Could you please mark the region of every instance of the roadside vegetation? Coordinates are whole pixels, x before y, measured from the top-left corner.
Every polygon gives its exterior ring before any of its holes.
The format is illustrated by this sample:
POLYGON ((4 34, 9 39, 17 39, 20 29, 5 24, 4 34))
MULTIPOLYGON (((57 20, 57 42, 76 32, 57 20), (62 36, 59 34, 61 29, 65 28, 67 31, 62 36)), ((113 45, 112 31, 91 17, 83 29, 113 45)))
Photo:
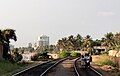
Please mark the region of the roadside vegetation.
POLYGON ((70 56, 73 57, 80 57, 82 55, 79 53, 75 52, 71 52, 70 56))
POLYGON ((75 35, 77 36, 71 35, 67 37, 62 38, 58 40, 57 45, 58 48, 63 50, 70 51, 76 50, 79 51, 87 51, 92 54, 97 54, 95 53, 100 54, 102 54, 102 52, 96 52, 93 50, 94 46, 101 46, 102 48, 102 46, 107 48, 106 54, 109 50, 115 50, 119 51, 120 49, 120 32, 118 33, 112 34, 114 33, 110 32, 108 33, 107 33, 100 39, 93 40, 91 36, 89 35, 85 35, 87 36, 83 37, 79 34, 75 35))
POLYGON ((93 56, 93 62, 96 63, 96 64, 101 66, 108 65, 115 67, 117 66, 116 62, 115 62, 110 58, 113 58, 105 54, 97 56, 93 56))
POLYGON ((59 55, 60 57, 60 58, 73 57, 73 58, 80 57, 81 54, 73 51, 74 52, 63 51, 62 52, 61 51, 59 55))
POLYGON ((64 51, 60 52, 59 56, 60 58, 64 58, 70 56, 70 53, 67 51, 64 51))
POLYGON ((8 61, 4 60, 3 60, 1 61, 0 62, 0 76, 10 76, 10 72, 11 73, 16 70, 19 69, 23 68, 24 66, 29 65, 27 63, 21 64, 23 63, 12 63, 8 61))
POLYGON ((96 55, 92 56, 93 59, 93 63, 97 64, 101 69, 102 70, 106 71, 108 73, 112 76, 119 76, 120 72, 119 71, 117 62, 115 61, 115 57, 108 56, 107 54, 103 54, 101 55, 96 55))
POLYGON ((49 58, 48 52, 46 50, 45 52, 39 53, 36 54, 31 57, 31 60, 34 61, 43 61, 52 59, 53 58, 49 58))

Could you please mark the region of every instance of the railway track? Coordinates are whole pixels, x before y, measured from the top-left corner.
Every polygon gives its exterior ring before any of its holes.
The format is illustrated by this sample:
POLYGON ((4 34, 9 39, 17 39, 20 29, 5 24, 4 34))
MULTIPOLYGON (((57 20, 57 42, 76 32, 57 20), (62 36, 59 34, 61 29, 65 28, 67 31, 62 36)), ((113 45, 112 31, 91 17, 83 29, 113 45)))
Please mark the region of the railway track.
POLYGON ((97 71, 92 67, 90 67, 86 69, 81 69, 79 65, 79 60, 78 62, 79 58, 71 60, 70 60, 66 58, 64 59, 63 59, 55 61, 49 61, 45 63, 38 65, 35 66, 22 71, 17 73, 11 76, 103 76, 102 74, 97 71), (54 71, 57 73, 54 73, 51 75, 48 73, 52 73, 52 69, 56 70, 54 71), (73 69, 72 72, 73 73, 71 73, 67 71, 64 70, 70 70, 73 69), (70 67, 70 68, 66 66, 67 65, 71 66, 70 67), (65 67, 69 68, 70 69, 65 69, 65 67), (57 67, 58 65, 61 66, 61 67, 57 67), (60 70, 61 68, 62 67, 62 71, 60 70), (54 69, 55 67, 57 69, 54 69), (62 74, 65 73, 67 74, 62 74), (62 72, 59 72, 60 71, 62 72))
POLYGON ((42 76, 50 69, 62 61, 66 59, 60 59, 62 60, 49 61, 45 63, 38 65, 34 66, 24 70, 14 74, 11 76, 42 76))
POLYGON ((76 76, 74 70, 73 66, 74 64, 75 59, 74 58, 70 58, 68 59, 67 59, 63 61, 57 65, 55 66, 57 67, 54 67, 47 72, 44 76, 76 76))
POLYGON ((86 69, 80 68, 80 65, 78 60, 80 59, 78 58, 77 58, 74 63, 74 67, 76 74, 76 76, 104 76, 92 67, 90 65, 90 67, 86 69))

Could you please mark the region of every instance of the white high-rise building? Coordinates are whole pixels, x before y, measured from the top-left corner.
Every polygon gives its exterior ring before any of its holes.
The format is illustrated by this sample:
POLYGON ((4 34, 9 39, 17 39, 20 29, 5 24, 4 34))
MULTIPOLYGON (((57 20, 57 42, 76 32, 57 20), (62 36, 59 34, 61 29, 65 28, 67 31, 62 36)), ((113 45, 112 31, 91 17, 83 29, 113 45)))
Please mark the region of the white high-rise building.
POLYGON ((45 35, 41 35, 43 36, 38 37, 38 46, 49 46, 49 37, 45 35))

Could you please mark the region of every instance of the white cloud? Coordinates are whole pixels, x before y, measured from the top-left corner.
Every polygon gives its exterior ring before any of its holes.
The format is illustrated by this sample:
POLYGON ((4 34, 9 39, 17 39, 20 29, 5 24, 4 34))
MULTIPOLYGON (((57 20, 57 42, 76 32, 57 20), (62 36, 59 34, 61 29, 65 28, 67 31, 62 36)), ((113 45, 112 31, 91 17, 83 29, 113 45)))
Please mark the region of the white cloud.
POLYGON ((100 11, 102 12, 97 12, 97 15, 100 16, 114 16, 116 14, 114 12, 106 11, 100 11))

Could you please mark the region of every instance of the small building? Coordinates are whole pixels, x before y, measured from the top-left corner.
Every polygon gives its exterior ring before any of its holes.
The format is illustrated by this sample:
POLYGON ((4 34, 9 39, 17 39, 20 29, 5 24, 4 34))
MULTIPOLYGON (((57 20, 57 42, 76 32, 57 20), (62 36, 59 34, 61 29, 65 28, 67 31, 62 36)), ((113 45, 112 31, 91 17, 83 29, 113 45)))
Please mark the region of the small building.
POLYGON ((95 53, 99 53, 99 54, 103 52, 106 52, 107 50, 108 49, 104 46, 94 46, 93 49, 94 54, 95 53))
POLYGON ((37 53, 25 53, 23 54, 22 55, 23 58, 22 61, 31 61, 31 57, 35 55, 37 53))

